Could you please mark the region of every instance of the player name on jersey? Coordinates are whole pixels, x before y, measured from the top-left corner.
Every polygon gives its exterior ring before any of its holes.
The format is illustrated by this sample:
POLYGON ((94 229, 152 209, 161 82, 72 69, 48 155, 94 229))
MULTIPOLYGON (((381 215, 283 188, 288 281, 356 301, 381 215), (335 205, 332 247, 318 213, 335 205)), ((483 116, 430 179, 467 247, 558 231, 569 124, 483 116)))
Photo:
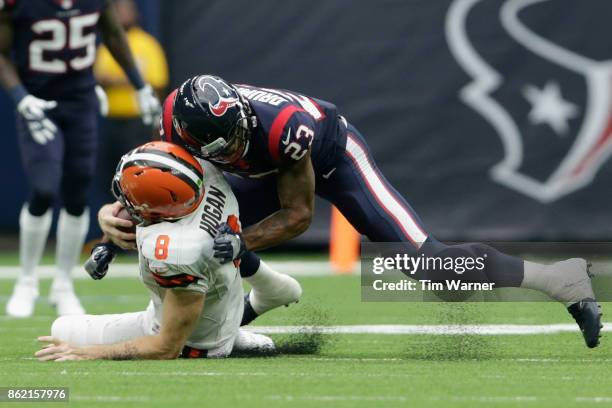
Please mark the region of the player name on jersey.
POLYGON ((242 95, 250 100, 258 101, 263 103, 267 103, 274 106, 278 106, 284 102, 288 102, 288 100, 281 96, 265 90, 253 88, 239 87, 238 90, 242 95))
POLYGON ((208 233, 213 238, 216 236, 218 228, 222 220, 224 207, 226 202, 226 196, 220 189, 213 185, 211 185, 205 200, 205 204, 203 210, 200 222, 200 228, 208 233))

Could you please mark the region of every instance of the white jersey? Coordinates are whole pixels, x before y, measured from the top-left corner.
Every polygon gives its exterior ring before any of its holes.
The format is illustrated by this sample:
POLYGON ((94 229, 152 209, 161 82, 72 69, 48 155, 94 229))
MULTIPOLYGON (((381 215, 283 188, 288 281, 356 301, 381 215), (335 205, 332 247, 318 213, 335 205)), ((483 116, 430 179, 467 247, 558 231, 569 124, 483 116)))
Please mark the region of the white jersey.
POLYGON ((187 342, 187 346, 211 351, 218 349, 231 349, 241 321, 243 309, 243 291, 239 271, 233 263, 222 265, 213 257, 213 243, 218 225, 223 222, 237 223, 239 214, 237 201, 222 172, 208 162, 200 161, 204 172, 204 197, 198 209, 188 216, 174 222, 163 222, 143 227, 138 227, 136 231, 141 279, 150 292, 155 313, 154 330, 160 327, 163 297, 166 289, 194 291, 206 294, 204 309, 199 321, 187 342))

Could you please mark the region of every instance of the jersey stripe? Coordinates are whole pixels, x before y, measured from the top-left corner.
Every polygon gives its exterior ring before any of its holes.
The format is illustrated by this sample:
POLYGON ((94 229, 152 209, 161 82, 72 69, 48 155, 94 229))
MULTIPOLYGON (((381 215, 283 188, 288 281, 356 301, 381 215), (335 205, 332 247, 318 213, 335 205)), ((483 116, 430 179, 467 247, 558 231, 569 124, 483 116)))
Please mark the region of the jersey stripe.
POLYGON ((159 163, 177 171, 178 172, 187 176, 193 183, 197 185, 201 185, 202 181, 202 177, 192 170, 186 166, 180 163, 175 160, 164 157, 156 154, 146 153, 134 153, 128 157, 125 166, 130 162, 139 160, 152 162, 159 163))
POLYGON ((427 235, 416 221, 409 211, 395 198, 385 185, 385 181, 381 179, 377 172, 372 165, 363 147, 357 141, 353 139, 349 133, 347 137, 346 151, 365 181, 368 188, 378 203, 382 207, 389 217, 393 219, 408 239, 416 248, 420 248, 427 238, 427 235))
POLYGON ((269 152, 273 160, 277 162, 280 161, 280 157, 279 144, 282 134, 283 130, 291 116, 296 112, 304 112, 304 110, 297 107, 297 106, 291 105, 281 110, 274 120, 270 128, 268 143, 269 152))
POLYGON ((195 166, 191 163, 182 158, 177 155, 172 154, 159 150, 151 148, 145 148, 139 148, 138 151, 140 153, 145 153, 158 155, 165 158, 176 161, 185 166, 194 172, 199 178, 203 178, 203 169, 195 166))
POLYGON ((159 286, 166 288, 186 287, 193 283, 197 282, 200 279, 192 275, 184 274, 180 274, 168 276, 162 276, 155 273, 151 272, 152 276, 159 286))
POLYGON ((163 128, 165 141, 172 142, 172 117, 174 101, 177 93, 179 89, 175 89, 166 99, 164 103, 162 120, 163 122, 163 128))

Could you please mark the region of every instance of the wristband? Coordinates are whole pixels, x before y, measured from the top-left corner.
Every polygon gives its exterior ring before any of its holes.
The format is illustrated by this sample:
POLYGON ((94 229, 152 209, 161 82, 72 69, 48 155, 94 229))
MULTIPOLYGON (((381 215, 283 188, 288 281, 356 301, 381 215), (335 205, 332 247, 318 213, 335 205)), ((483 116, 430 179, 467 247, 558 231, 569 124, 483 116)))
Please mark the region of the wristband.
POLYGON ((145 85, 145 84, 140 73, 137 68, 132 68, 134 69, 129 69, 125 71, 125 73, 128 79, 135 89, 138 90, 142 89, 145 85))
POLYGON ((23 85, 18 85, 8 91, 9 94, 13 100, 16 105, 24 98, 29 94, 28 92, 23 85))

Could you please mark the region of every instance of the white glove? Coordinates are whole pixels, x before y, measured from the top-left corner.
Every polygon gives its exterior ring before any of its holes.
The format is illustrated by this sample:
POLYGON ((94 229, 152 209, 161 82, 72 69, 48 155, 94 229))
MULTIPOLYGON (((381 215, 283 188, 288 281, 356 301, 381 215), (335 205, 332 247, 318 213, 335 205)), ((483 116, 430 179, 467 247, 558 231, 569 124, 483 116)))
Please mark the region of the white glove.
POLYGON ((57 132, 57 127, 47 117, 44 111, 54 109, 57 105, 57 101, 47 101, 28 94, 17 104, 17 110, 26 121, 32 138, 39 144, 44 145, 49 141, 53 140, 57 132))
POLYGON ((153 124, 154 120, 161 114, 161 106, 159 101, 154 92, 153 88, 149 85, 145 85, 145 86, 137 91, 138 100, 141 112, 142 119, 144 124, 149 126, 153 124))
POLYGON ((99 85, 95 85, 95 91, 99 104, 99 109, 101 116, 105 117, 108 115, 109 111, 109 104, 107 95, 103 88, 99 85))

